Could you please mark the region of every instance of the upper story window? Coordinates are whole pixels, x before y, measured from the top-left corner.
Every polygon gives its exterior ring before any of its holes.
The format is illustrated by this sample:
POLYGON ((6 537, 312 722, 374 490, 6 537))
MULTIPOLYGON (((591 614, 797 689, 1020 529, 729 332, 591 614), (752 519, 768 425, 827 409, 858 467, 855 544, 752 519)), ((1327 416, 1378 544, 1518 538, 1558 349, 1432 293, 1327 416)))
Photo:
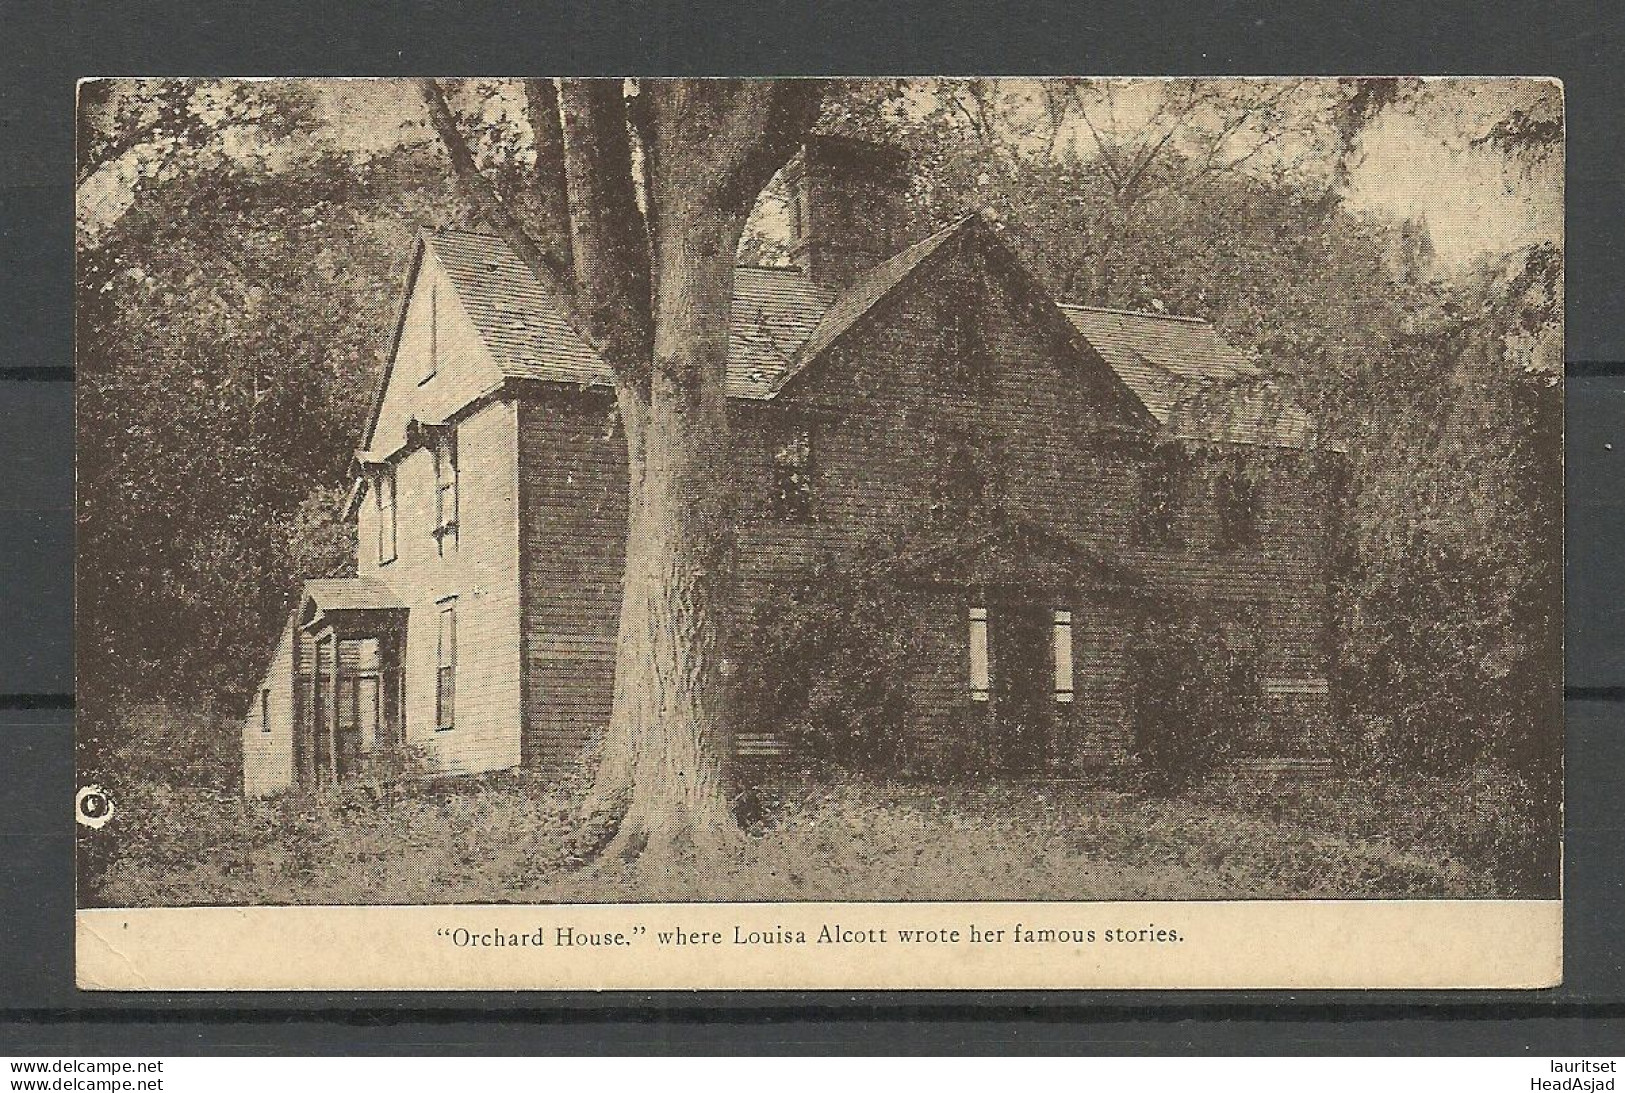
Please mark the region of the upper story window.
POLYGON ((439 555, 444 556, 449 548, 456 549, 459 540, 458 461, 458 448, 455 428, 450 426, 433 430, 432 446, 434 461, 435 500, 435 535, 439 555))
POLYGON ((439 359, 438 314, 438 286, 431 283, 429 288, 428 311, 428 342, 420 384, 425 383, 437 374, 439 359))
POLYGON ((377 469, 374 485, 377 526, 377 557, 380 565, 394 561, 397 556, 396 485, 396 472, 394 464, 387 464, 377 469))
POLYGON ((803 521, 811 519, 813 514, 813 458, 811 429, 803 427, 791 429, 779 437, 772 455, 772 490, 771 501, 774 514, 781 519, 803 521))
POLYGON ((1215 502, 1217 513, 1216 546, 1220 549, 1232 549, 1248 547, 1256 544, 1258 536, 1259 506, 1259 482, 1245 468, 1230 468, 1221 472, 1215 480, 1215 502))
POLYGON ((1143 543, 1155 546, 1171 546, 1177 543, 1179 506, 1184 474, 1183 458, 1171 448, 1157 451, 1144 468, 1137 517, 1138 530, 1143 543))

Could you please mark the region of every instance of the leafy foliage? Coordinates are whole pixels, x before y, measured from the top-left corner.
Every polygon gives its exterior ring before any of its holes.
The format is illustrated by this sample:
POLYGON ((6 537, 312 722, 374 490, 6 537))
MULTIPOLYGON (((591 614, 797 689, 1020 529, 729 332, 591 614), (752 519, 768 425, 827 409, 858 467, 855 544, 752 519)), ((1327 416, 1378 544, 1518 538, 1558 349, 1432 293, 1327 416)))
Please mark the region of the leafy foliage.
POLYGON ((340 506, 345 471, 377 377, 416 221, 457 215, 436 166, 409 149, 373 160, 326 151, 281 171, 264 172, 222 162, 138 188, 129 209, 96 245, 81 252, 78 285, 81 701, 88 743, 100 740, 115 708, 156 698, 192 695, 225 708, 235 706, 259 670, 297 577, 339 574, 354 558, 340 506))
POLYGON ((874 548, 861 557, 826 558, 813 565, 799 582, 772 587, 754 606, 739 635, 741 673, 737 681, 738 721, 744 731, 772 730, 782 734, 797 756, 834 768, 878 772, 898 769, 911 763, 905 727, 910 670, 917 661, 916 638, 909 626, 914 611, 907 588, 894 577, 897 558, 894 548, 874 548))
POLYGON ((1180 790, 1211 773, 1223 759, 1240 750, 1245 729, 1254 721, 1259 703, 1256 658, 1236 635, 1224 633, 1210 617, 1181 604, 1163 603, 1143 621, 1131 645, 1134 693, 1135 751, 1145 786, 1162 793, 1180 790))

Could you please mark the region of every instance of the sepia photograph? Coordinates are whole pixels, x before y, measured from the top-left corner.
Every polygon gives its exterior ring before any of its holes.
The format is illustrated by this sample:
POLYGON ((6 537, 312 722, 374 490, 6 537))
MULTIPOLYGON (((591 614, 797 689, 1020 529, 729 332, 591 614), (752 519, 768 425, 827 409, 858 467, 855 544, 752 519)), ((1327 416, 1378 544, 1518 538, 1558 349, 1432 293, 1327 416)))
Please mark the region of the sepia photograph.
MULTIPOLYGON (((79 84, 76 203, 78 895, 82 909, 729 904, 750 944, 796 946, 793 905, 818 905, 842 942, 841 904, 1556 901, 1562 864, 1563 88, 1538 78, 534 78, 94 79, 79 84)), ((1160 915, 1130 917, 1139 944, 1172 943, 1160 915)))

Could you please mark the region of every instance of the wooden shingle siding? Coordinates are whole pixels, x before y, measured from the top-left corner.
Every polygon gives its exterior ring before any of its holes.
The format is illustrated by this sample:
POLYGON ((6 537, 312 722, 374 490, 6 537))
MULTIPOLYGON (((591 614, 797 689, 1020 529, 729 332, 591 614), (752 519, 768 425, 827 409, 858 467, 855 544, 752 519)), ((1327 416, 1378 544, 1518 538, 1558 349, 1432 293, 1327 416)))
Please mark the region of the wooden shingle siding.
MULTIPOLYGON (((1180 494, 1173 545, 1157 548, 1140 542, 1136 512, 1150 447, 1109 439, 1126 423, 1093 407, 1078 369, 1058 339, 1020 320, 1022 309, 995 278, 985 278, 982 333, 995 363, 986 389, 971 391, 946 386, 938 357, 942 283, 895 296, 871 313, 804 383, 777 403, 738 414, 733 480, 741 491, 740 571, 752 577, 785 581, 823 550, 836 553, 876 534, 917 525, 927 516, 942 454, 931 433, 962 434, 981 455, 987 499, 1136 572, 1156 594, 1202 604, 1221 620, 1260 620, 1260 669, 1264 675, 1326 675, 1325 505, 1305 463, 1277 452, 1271 456, 1274 475, 1260 489, 1256 545, 1218 550, 1218 514, 1211 485, 1221 459, 1256 457, 1260 450, 1231 445, 1194 449, 1180 494), (813 436, 814 522, 789 524, 766 514, 777 415, 809 422, 813 436)), ((1094 597, 1086 587, 1072 596, 1076 700, 1060 717, 1063 757, 1081 766, 1121 764, 1133 747, 1127 652, 1138 620, 1131 608, 1094 597)), ((964 597, 954 602, 921 600, 922 661, 911 684, 914 726, 929 748, 946 747, 949 737, 976 729, 966 679, 964 597)), ((1271 721, 1297 720, 1313 738, 1328 713, 1321 701, 1268 702, 1260 714, 1271 721)))
POLYGON ((608 723, 626 541, 627 485, 624 438, 611 426, 610 401, 600 396, 561 393, 546 401, 526 400, 519 406, 520 468, 523 521, 521 525, 525 680, 525 763, 534 767, 556 766, 572 762, 608 723))
MULTIPOLYGON (((1322 503, 1291 459, 1277 459, 1281 477, 1262 486, 1256 546, 1216 550, 1215 461, 1243 448, 1196 454, 1181 493, 1172 547, 1140 544, 1136 512, 1149 446, 1114 440, 1123 419, 1093 407, 1077 363, 1059 337, 1018 321, 1020 311, 993 279, 987 279, 984 335, 996 365, 987 390, 945 388, 936 350, 942 303, 928 291, 898 294, 859 323, 805 384, 768 405, 734 402, 734 452, 728 478, 738 500, 738 612, 747 615, 755 598, 776 582, 795 581, 825 551, 836 555, 887 532, 919 526, 932 505, 932 480, 943 453, 933 433, 965 433, 982 454, 989 499, 1128 568, 1160 595, 1191 599, 1237 625, 1260 630, 1260 671, 1269 675, 1326 673, 1322 624, 1326 611, 1322 503), (784 428, 807 428, 813 437, 813 520, 788 521, 771 513, 772 455, 784 428)), ((575 760, 608 722, 625 529, 624 439, 612 427, 607 396, 541 386, 521 402, 519 413, 525 685, 525 762, 545 767, 575 760)), ((1130 606, 1080 587, 1064 604, 1074 612, 1075 702, 1056 713, 1061 760, 1074 768, 1108 767, 1126 763, 1133 744, 1128 654, 1137 620, 1130 606)), ((971 706, 966 682, 965 596, 923 593, 916 624, 922 657, 910 681, 911 723, 923 755, 964 748, 986 710, 971 706)), ((1324 704, 1272 700, 1261 711, 1272 734, 1283 719, 1324 722, 1324 704)), ((779 726, 739 726, 741 757, 759 758, 783 747, 779 726)))

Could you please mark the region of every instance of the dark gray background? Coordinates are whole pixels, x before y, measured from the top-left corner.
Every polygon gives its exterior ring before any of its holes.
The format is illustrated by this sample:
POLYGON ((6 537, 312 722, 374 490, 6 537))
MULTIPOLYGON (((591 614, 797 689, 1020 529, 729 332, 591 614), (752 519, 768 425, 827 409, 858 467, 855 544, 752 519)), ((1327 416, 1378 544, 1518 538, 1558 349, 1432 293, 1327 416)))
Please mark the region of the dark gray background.
POLYGON ((504 1052, 827 1052, 1574 1053, 1620 1051, 1625 1039, 1625 964, 1620 945, 1625 815, 1615 781, 1625 755, 1625 599, 1615 562, 1625 530, 1625 297, 1622 250, 1625 7, 1613 3, 1284 5, 1141 3, 1101 12, 1078 4, 896 3, 881 5, 694 4, 238 3, 57 2, 8 4, 0 87, 0 724, 0 1053, 504 1052), (91 75, 330 75, 527 74, 544 73, 1554 74, 1566 80, 1568 118, 1568 810, 1565 986, 1540 994, 1422 993, 1107 992, 1034 994, 142 995, 81 994, 72 987, 72 122, 74 78, 91 75))

